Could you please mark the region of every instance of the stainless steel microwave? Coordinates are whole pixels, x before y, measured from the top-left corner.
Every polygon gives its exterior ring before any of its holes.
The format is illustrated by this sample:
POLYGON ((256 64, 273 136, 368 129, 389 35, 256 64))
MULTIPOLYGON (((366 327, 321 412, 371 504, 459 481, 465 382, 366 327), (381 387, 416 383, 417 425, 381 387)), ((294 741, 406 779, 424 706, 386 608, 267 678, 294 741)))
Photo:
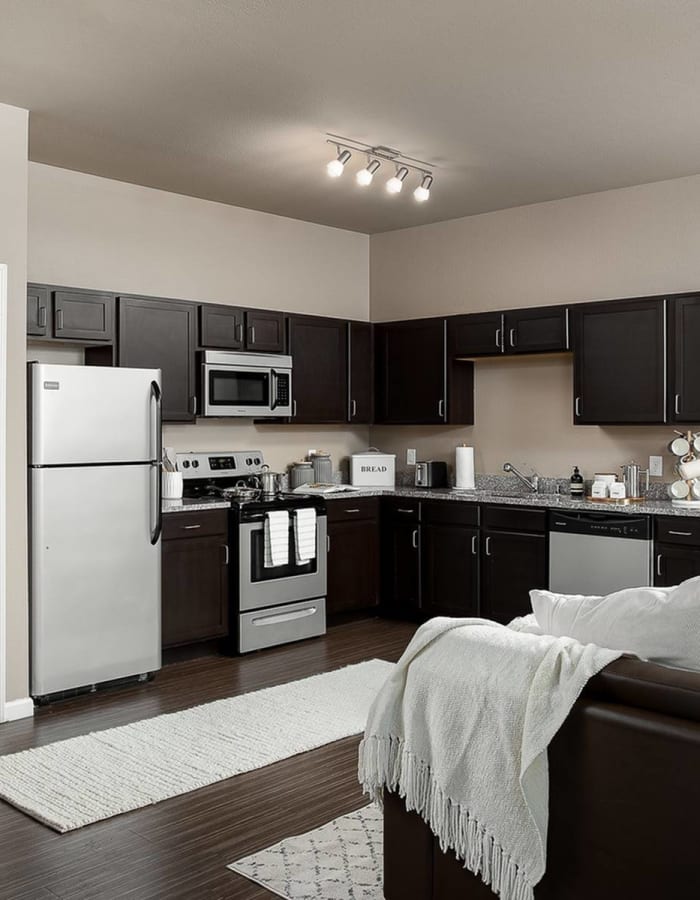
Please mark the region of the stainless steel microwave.
POLYGON ((200 387, 201 415, 212 417, 284 417, 292 415, 292 358, 286 355, 217 351, 204 351, 201 355, 200 387))

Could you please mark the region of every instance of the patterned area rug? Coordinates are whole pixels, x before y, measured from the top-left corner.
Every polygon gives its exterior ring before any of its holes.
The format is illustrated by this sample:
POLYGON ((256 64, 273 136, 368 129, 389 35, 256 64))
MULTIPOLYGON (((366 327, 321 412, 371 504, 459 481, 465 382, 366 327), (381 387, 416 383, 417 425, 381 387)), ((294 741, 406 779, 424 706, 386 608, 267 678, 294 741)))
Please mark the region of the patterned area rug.
POLYGON ((231 864, 228 868, 245 876, 286 900, 383 900, 382 811, 372 804, 310 832, 286 839, 275 845, 231 864))

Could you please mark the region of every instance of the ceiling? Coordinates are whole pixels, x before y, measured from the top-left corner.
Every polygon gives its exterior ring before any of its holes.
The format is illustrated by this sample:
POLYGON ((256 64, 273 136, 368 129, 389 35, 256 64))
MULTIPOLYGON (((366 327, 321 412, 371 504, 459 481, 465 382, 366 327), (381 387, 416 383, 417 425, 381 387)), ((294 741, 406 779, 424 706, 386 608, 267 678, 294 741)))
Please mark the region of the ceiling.
POLYGON ((700 173, 700 4, 689 0, 342 0, 0 0, 0 101, 30 109, 30 158, 49 164, 323 224, 373 233, 530 203, 700 173), (421 205, 413 201, 411 175, 400 196, 389 197, 383 188, 385 165, 369 189, 356 188, 353 175, 360 162, 355 156, 340 179, 328 179, 323 168, 333 150, 324 143, 326 131, 398 148, 405 154, 436 164, 431 200, 421 205))

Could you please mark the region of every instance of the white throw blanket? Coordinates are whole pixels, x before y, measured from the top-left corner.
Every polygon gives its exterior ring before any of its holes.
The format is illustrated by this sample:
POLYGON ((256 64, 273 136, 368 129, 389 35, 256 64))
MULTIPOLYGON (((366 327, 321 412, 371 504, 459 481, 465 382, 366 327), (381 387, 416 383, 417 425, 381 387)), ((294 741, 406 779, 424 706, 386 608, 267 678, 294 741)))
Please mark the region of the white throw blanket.
POLYGON ((547 747, 565 719, 589 678, 622 654, 568 638, 522 633, 483 619, 433 618, 419 629, 373 704, 360 748, 359 777, 366 792, 379 802, 384 787, 404 797, 408 808, 418 812, 438 837, 443 850, 450 849, 503 900, 530 900, 545 871, 548 812, 548 778, 547 747))

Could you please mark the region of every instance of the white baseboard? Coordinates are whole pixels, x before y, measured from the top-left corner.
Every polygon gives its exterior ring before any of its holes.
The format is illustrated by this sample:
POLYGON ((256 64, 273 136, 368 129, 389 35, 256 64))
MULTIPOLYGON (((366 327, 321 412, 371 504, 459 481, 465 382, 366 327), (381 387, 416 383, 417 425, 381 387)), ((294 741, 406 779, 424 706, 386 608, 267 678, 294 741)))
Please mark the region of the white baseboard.
POLYGON ((28 697, 17 700, 5 702, 5 721, 9 722, 25 718, 32 717, 34 712, 34 704, 31 698, 28 697))

